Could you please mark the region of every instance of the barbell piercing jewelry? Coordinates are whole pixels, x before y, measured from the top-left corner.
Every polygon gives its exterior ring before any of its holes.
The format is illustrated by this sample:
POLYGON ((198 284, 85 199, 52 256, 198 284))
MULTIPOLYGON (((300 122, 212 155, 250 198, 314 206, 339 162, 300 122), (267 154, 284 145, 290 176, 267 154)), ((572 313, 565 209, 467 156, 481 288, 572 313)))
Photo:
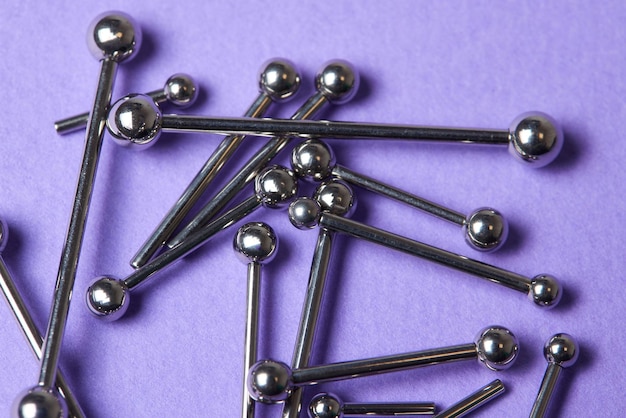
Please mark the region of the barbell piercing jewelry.
POLYGON ((92 53, 102 63, 93 107, 86 131, 85 146, 71 215, 65 242, 63 247, 52 306, 46 334, 42 348, 41 368, 38 385, 22 393, 13 405, 12 414, 14 418, 27 416, 44 417, 67 417, 67 411, 61 400, 50 391, 54 385, 62 342, 64 334, 82 243, 102 142, 105 125, 105 121, 118 64, 133 57, 141 43, 141 32, 130 16, 121 12, 110 12, 98 16, 90 25, 88 33, 88 46, 92 53))
MULTIPOLYGON (((3 259, 2 254, 8 241, 9 231, 7 224, 3 219, 0 219, 0 288, 9 306, 33 352, 38 360, 41 360, 41 347, 43 339, 19 292, 3 259)), ((84 414, 65 379, 60 369, 58 369, 56 379, 56 390, 64 400, 67 406, 68 414, 70 418, 84 418, 84 414)))
POLYGON ((261 222, 251 222, 240 227, 235 236, 233 243, 233 247, 237 255, 246 263, 248 268, 247 281, 246 325, 244 349, 244 366, 242 418, 252 418, 255 414, 255 403, 248 393, 245 378, 250 367, 257 361, 258 349, 259 309, 261 272, 261 265, 271 261, 275 257, 278 244, 277 236, 270 226, 261 222))
POLYGON ((350 403, 344 402, 337 396, 331 393, 319 393, 312 398, 309 404, 308 411, 309 418, 341 418, 351 416, 418 416, 429 415, 431 416, 435 414, 435 404, 431 402, 375 403, 350 403))
POLYGON ((207 225, 198 230, 179 245, 164 252, 122 280, 107 276, 97 277, 88 288, 86 294, 87 307, 91 313, 100 318, 107 320, 116 320, 122 317, 128 308, 131 290, 145 282, 151 277, 168 266, 184 257, 206 243, 216 234, 240 220, 260 206, 280 209, 286 207, 295 197, 297 193, 297 179, 291 171, 283 167, 271 166, 262 171, 255 180, 255 194, 207 225))
POLYGON ((474 249, 481 251, 493 251, 501 247, 507 239, 509 229, 507 220, 497 210, 485 207, 476 210, 467 216, 394 187, 386 184, 337 164, 332 149, 324 142, 318 139, 308 139, 294 147, 291 157, 291 167, 299 177, 316 181, 322 181, 333 176, 350 183, 404 203, 462 227, 466 242, 474 249))
MULTIPOLYGON (((276 136, 263 145, 234 176, 196 215, 178 234, 168 241, 167 246, 171 248, 185 239, 196 229, 209 222, 240 191, 291 141, 292 137, 286 136, 276 136)), ((315 77, 316 92, 294 113, 291 120, 301 120, 313 118, 327 103, 338 104, 344 104, 351 100, 356 93, 360 80, 358 73, 348 62, 341 60, 334 60, 325 64, 315 77)))
POLYGON ((530 278, 423 243, 348 219, 331 214, 322 212, 319 203, 312 199, 306 198, 298 198, 289 206, 289 217, 293 225, 300 229, 311 228, 316 225, 340 232, 444 265, 488 280, 526 294, 533 303, 540 307, 549 309, 557 305, 562 295, 562 290, 557 280, 551 275, 543 274, 530 278))
MULTIPOLYGON (((333 232, 325 228, 319 228, 319 232, 311 266, 308 283, 299 324, 291 366, 294 369, 308 366, 313 347, 319 314, 322 306, 327 274, 332 252, 332 244, 334 239, 333 232)), ((333 182, 326 185, 321 185, 316 192, 316 199, 323 204, 322 210, 341 216, 350 216, 354 211, 356 203, 353 193, 347 185, 339 182, 333 182)), ((302 388, 296 388, 285 402, 282 413, 283 418, 297 418, 301 409, 302 399, 302 388)))
POLYGON ((473 393, 472 394, 437 414, 435 418, 458 418, 464 416, 473 411, 477 408, 499 396, 505 392, 505 386, 498 378, 473 393))
POLYGON ((519 347, 517 339, 511 331, 501 326, 492 326, 483 329, 479 332, 473 343, 361 360, 351 361, 291 370, 285 363, 271 360, 263 360, 256 363, 250 370, 248 376, 248 390, 255 400, 266 403, 279 403, 288 398, 295 387, 333 381, 397 371, 462 360, 476 359, 488 368, 495 371, 504 370, 510 367, 516 359, 519 347))
MULTIPOLYGON (((216 176, 219 171, 246 137, 242 135, 232 135, 224 138, 186 189, 153 232, 131 260, 130 263, 133 268, 141 267, 151 259, 170 237, 216 176)), ((294 64, 287 60, 281 59, 273 59, 263 65, 259 74, 259 94, 244 116, 249 117, 260 117, 266 112, 272 102, 286 101, 294 96, 300 86, 300 75, 294 64)))
POLYGON ((560 333, 551 337, 544 346, 544 356, 548 363, 540 388, 530 414, 530 418, 540 418, 545 416, 549 406, 551 398, 562 370, 575 364, 579 356, 579 346, 575 339, 570 335, 565 333, 560 333))
MULTIPOLYGON (((155 102, 160 103, 168 102, 178 107, 183 108, 191 106, 197 100, 197 84, 191 76, 183 73, 178 73, 169 77, 166 81, 164 87, 147 93, 155 102)), ((85 127, 89 118, 89 111, 85 113, 56 121, 54 127, 57 133, 62 135, 79 130, 85 127)))

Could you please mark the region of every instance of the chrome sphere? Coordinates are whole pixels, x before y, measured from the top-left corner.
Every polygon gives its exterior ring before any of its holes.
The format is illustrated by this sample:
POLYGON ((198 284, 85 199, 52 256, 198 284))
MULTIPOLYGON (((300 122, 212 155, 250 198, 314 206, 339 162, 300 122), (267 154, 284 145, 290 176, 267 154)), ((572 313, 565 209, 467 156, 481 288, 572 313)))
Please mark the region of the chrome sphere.
POLYGON ((254 364, 249 370, 247 384, 250 395, 254 400, 265 403, 277 403, 285 401, 288 397, 293 389, 292 380, 292 374, 290 369, 285 363, 269 360, 263 360, 254 364))
POLYGON ((329 393, 321 393, 314 396, 309 403, 308 412, 310 418, 338 418, 343 417, 343 404, 338 397, 329 393))
POLYGON ((275 58, 266 62, 261 68, 259 74, 259 87, 261 91, 275 101, 279 101, 289 99, 293 97, 299 88, 301 80, 300 75, 294 64, 288 60, 279 58, 275 58))
POLYGON ((51 390, 41 386, 37 386, 23 392, 15 401, 12 408, 12 418, 67 418, 68 414, 67 407, 64 399, 60 396, 56 390, 51 390))
POLYGON ((318 225, 322 210, 320 204, 314 199, 304 197, 297 199, 290 204, 288 211, 290 221, 297 229, 311 229, 318 225))
POLYGON ((257 175, 255 179, 255 192, 265 207, 274 208, 279 208, 286 207, 296 196, 298 189, 298 183, 294 173, 290 170, 282 166, 274 165, 266 168, 257 175))
POLYGON ((331 176, 334 167, 336 163, 334 154, 329 146, 324 142, 318 139, 308 139, 299 144, 292 150, 291 159, 291 166, 298 177, 308 180, 321 181, 331 176))
POLYGON ((319 203, 323 212, 328 212, 340 216, 350 216, 353 212, 356 206, 356 200, 350 187, 344 182, 336 180, 321 183, 316 190, 313 198, 319 203))
POLYGON ((251 222, 240 227, 235 236, 233 243, 233 247, 236 253, 244 263, 254 262, 259 264, 269 262, 274 258, 278 244, 278 239, 273 229, 267 224, 260 222, 251 222))
POLYGON ((564 138, 561 126, 550 116, 541 112, 528 112, 517 117, 511 124, 509 130, 509 152, 519 160, 526 162, 531 163, 533 167, 542 167, 552 162, 558 155, 562 148, 563 144, 564 138))
POLYGON ((196 82, 190 75, 182 73, 177 73, 168 78, 164 86, 164 93, 168 102, 182 108, 188 107, 196 102, 198 95, 198 91, 196 82))
POLYGON ((330 102, 337 104, 342 104, 351 100, 356 95, 360 81, 359 73, 354 69, 350 63, 344 60, 334 60, 326 63, 323 67, 316 75, 315 80, 317 90, 321 92, 330 102))
POLYGON ((529 299, 538 306, 549 309, 554 307, 560 302, 562 295, 562 290, 560 285, 556 278, 550 275, 545 274, 541 275, 538 275, 532 278, 528 294, 529 299))
POLYGON ((141 45, 142 37, 142 32, 140 28, 133 19, 128 14, 118 11, 102 13, 90 23, 87 34, 87 41, 88 47, 93 56, 98 60, 109 59, 117 62, 121 62, 132 58, 141 45))
POLYGON ((111 321, 116 320, 122 317, 127 310, 130 293, 123 281, 109 277, 101 276, 96 279, 88 288, 86 294, 86 302, 90 312, 96 316, 111 321))
POLYGON ((118 145, 127 146, 131 146, 137 149, 144 149, 154 144, 161 134, 162 118, 162 114, 158 106, 151 97, 143 94, 132 94, 122 98, 114 103, 109 112, 107 120, 107 127, 113 139, 118 145))
POLYGON ((0 219, 0 253, 5 250, 8 241, 9 233, 8 225, 4 219, 0 219))
POLYGON ((499 249, 507 239, 509 230, 508 223, 501 213, 494 209, 490 208, 480 208, 469 215, 466 220, 464 225, 464 229, 466 241, 471 247, 480 251, 490 252, 499 249))
POLYGON ((478 334, 475 339, 478 360, 488 368, 495 371, 508 369, 514 362, 517 356, 519 348, 519 344, 515 335, 509 329, 499 326, 493 326, 482 329, 478 334))
POLYGON ((565 368, 569 367, 576 363, 579 356, 579 346, 578 344, 571 335, 564 333, 560 333, 551 337, 544 346, 544 356, 549 363, 553 363, 565 368))

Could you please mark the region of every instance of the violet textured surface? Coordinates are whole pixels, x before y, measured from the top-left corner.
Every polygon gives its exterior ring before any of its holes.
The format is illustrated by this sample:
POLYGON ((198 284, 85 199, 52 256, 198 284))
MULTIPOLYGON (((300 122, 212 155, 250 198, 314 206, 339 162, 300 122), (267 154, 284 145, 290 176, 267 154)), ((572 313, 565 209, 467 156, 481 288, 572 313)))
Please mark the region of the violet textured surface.
MULTIPOLYGON (((224 2, 185 1, 169 3, 109 1, 94 5, 78 2, 44 3, 30 0, 0 4, 3 96, 0 106, 0 213, 12 232, 3 255, 40 329, 45 329, 83 147, 83 132, 58 137, 52 122, 89 109, 99 66, 89 53, 84 39, 89 21, 105 10, 122 10, 136 18, 144 33, 144 45, 134 61, 120 65, 114 96, 154 90, 176 71, 190 73, 203 90, 199 102, 184 113, 240 117, 257 95, 256 70, 269 58, 285 57, 298 64, 304 82, 293 102, 272 108, 272 115, 288 117, 313 90, 312 75, 327 59, 349 59, 362 75, 361 91, 353 102, 324 111, 323 119, 506 129, 517 114, 530 110, 543 110, 562 123, 567 140, 556 162, 537 171, 514 161, 504 148, 383 141, 330 142, 343 165, 467 214, 482 205, 499 209, 511 222, 510 240, 498 253, 478 254, 465 245, 459 228, 358 189, 355 219, 529 276, 549 272, 560 279, 565 290, 561 305, 548 312, 535 307, 522 294, 461 273, 347 237, 337 238, 313 363, 320 364, 471 342, 480 328, 496 323, 508 327, 521 339, 520 358, 509 371, 494 373, 472 361, 308 387, 305 399, 321 391, 333 391, 347 401, 432 401, 445 408, 498 376, 508 388, 505 395, 475 412, 474 417, 525 417, 529 413, 546 366, 541 347, 553 333, 568 332, 581 344, 580 362, 563 373, 551 413, 555 416, 621 416, 626 407, 621 389, 625 380, 622 272, 626 269, 623 251, 626 205, 624 198, 626 147, 621 126, 625 118, 626 6, 622 1, 590 2, 447 2, 312 1, 269 4, 256 1, 224 2)), ((66 376, 88 417, 207 416, 233 417, 240 415, 246 270, 230 249, 235 227, 217 237, 198 252, 159 275, 133 294, 127 316, 110 324, 89 315, 83 297, 90 280, 105 273, 123 277, 132 272, 128 262, 221 140, 218 135, 170 134, 144 153, 121 148, 105 137, 61 359, 66 376)), ((260 356, 290 362, 317 231, 302 232, 291 226, 284 211, 259 210, 246 219, 268 222, 282 241, 277 258, 263 269, 260 356)), ((4 301, 0 305, 0 414, 6 416, 17 393, 36 383, 39 367, 4 301)), ((265 139, 251 138, 237 155, 240 165, 265 139)), ((258 417, 278 417, 281 406, 259 406, 258 417)), ((277 160, 286 165, 288 151, 277 160)))

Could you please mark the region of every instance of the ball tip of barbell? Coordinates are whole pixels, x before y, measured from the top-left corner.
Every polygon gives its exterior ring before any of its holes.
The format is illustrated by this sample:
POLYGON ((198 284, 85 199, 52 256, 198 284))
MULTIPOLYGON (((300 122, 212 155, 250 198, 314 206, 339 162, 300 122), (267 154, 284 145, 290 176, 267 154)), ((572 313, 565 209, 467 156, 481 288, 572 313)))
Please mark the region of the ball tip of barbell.
POLYGON ((96 59, 101 60, 107 59, 117 62, 121 62, 133 58, 140 47, 142 42, 142 32, 140 27, 131 16, 123 12, 117 11, 110 11, 98 15, 90 24, 87 33, 87 42, 89 50, 96 59))
POLYGON ((119 320, 127 311, 130 294, 128 287, 120 280, 110 277, 102 276, 95 279, 88 288, 86 294, 86 298, 87 306, 90 312, 97 317, 109 321, 119 320))
POLYGON ((115 142, 119 145, 132 147, 136 149, 144 149, 154 144, 160 138, 162 123, 162 113, 157 105, 151 97, 143 94, 130 94, 120 99, 114 103, 109 111, 107 122, 107 127, 115 142))
POLYGON ((519 349, 519 343, 517 337, 507 328, 500 326, 489 326, 481 330, 475 338, 475 342, 478 360, 488 368, 495 371, 507 370, 515 361, 517 357, 519 349))
POLYGON ((562 128, 558 122, 551 116, 542 112, 535 111, 524 113, 515 118, 509 128, 509 151, 515 158, 536 168, 546 166, 555 160, 563 147, 564 137, 562 128))
POLYGON ((544 356, 548 362, 567 368, 575 364, 579 356, 579 346, 576 340, 571 335, 564 333, 558 333, 551 337, 544 346, 544 356))

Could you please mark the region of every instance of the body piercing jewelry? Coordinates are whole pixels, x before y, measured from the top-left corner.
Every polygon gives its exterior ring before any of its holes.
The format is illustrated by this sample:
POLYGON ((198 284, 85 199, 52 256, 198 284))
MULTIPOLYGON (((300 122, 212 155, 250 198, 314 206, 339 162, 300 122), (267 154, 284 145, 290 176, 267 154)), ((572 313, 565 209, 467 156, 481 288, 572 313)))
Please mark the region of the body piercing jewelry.
POLYGON ((501 395, 506 390, 503 384, 498 378, 478 390, 462 400, 437 414, 435 418, 456 418, 464 416, 489 401, 501 395))
POLYGON ((255 404, 248 394, 245 378, 251 365, 257 361, 259 316, 259 302, 261 271, 261 265, 270 261, 274 258, 278 244, 277 236, 270 226, 264 223, 254 222, 240 227, 233 241, 233 249, 248 266, 246 328, 244 350, 244 376, 242 418, 254 418, 255 410, 255 404))
POLYGON ((292 152, 291 159, 292 168, 298 176, 317 181, 323 180, 333 176, 348 182, 404 203, 462 227, 466 241, 472 248, 482 251, 492 251, 501 247, 508 235, 508 221, 497 211, 490 208, 480 208, 467 216, 424 199, 394 187, 375 180, 367 176, 355 172, 336 163, 334 154, 329 146, 321 140, 315 139, 309 139, 295 146, 292 152))
POLYGON ((101 15, 92 22, 89 29, 88 44, 93 55, 102 62, 94 104, 86 131, 85 147, 71 216, 65 243, 63 248, 48 327, 42 348, 41 367, 38 385, 21 394, 13 405, 13 417, 67 417, 67 411, 61 400, 52 393, 51 389, 54 385, 62 341, 65 329, 70 303, 94 181, 101 148, 106 116, 118 63, 133 57, 141 42, 141 31, 129 16, 119 11, 101 15))
POLYGON ((562 290, 557 280, 551 275, 543 274, 530 278, 432 246, 348 219, 328 213, 322 213, 319 203, 312 199, 306 198, 299 198, 289 206, 289 216, 293 225, 301 229, 311 228, 316 225, 340 232, 419 257, 477 276, 527 294, 530 300, 538 306, 549 309, 557 305, 562 295, 562 290))
MULTIPOLYGON (((19 292, 1 255, 8 241, 9 231, 5 221, 0 218, 0 288, 11 310, 31 347, 32 350, 38 360, 41 360, 41 347, 43 339, 19 292)), ((70 418, 84 418, 84 414, 65 379, 61 371, 57 369, 56 382, 56 389, 64 399, 67 406, 68 412, 70 418)))
POLYGON ((530 414, 530 418, 541 418, 545 416, 553 393, 562 369, 569 367, 576 363, 579 355, 579 345, 570 334, 560 333, 551 337, 544 346, 544 355, 548 363, 541 385, 534 404, 530 414))
POLYGON ((255 181, 255 194, 209 224, 197 231, 179 245, 161 254, 140 268, 136 270, 124 280, 118 280, 112 277, 104 276, 97 278, 89 287, 86 295, 87 305, 91 313, 100 318, 111 320, 116 320, 122 317, 127 310, 130 296, 130 290, 140 285, 156 273, 200 247, 216 234, 238 221, 261 205, 271 208, 283 208, 294 198, 297 192, 297 180, 291 171, 279 166, 271 166, 260 172, 255 181))
MULTIPOLYGON (((168 102, 176 106, 183 108, 190 106, 197 100, 197 85, 191 76, 181 73, 177 73, 168 78, 163 88, 152 91, 146 94, 152 98, 156 103, 161 103, 168 102)), ((55 122, 54 126, 57 133, 62 135, 85 128, 89 118, 89 111, 85 113, 60 120, 55 122)))
MULTIPOLYGON (((141 267, 151 259, 170 237, 213 180, 226 161, 230 158, 246 136, 240 135, 232 135, 224 138, 186 189, 143 245, 132 259, 130 263, 133 268, 141 267)), ((284 101, 293 97, 300 85, 300 75, 294 65, 289 61, 282 59, 275 59, 265 63, 259 74, 259 95, 245 114, 246 117, 261 117, 267 110, 272 102, 284 101)))
POLYGON ((411 369, 425 366, 469 359, 476 359, 490 369, 495 371, 508 369, 513 363, 518 353, 518 340, 506 327, 493 326, 482 329, 473 343, 402 354, 325 365, 291 370, 286 364, 271 360, 258 361, 250 370, 248 376, 248 388, 251 395, 255 400, 266 403, 277 403, 285 401, 295 387, 364 376, 374 375, 388 372, 411 369))
POLYGON ((403 416, 434 415, 435 411, 435 404, 431 402, 380 403, 344 403, 340 398, 333 394, 329 393, 321 393, 314 396, 309 403, 308 414, 310 418, 340 418, 348 416, 403 416))

